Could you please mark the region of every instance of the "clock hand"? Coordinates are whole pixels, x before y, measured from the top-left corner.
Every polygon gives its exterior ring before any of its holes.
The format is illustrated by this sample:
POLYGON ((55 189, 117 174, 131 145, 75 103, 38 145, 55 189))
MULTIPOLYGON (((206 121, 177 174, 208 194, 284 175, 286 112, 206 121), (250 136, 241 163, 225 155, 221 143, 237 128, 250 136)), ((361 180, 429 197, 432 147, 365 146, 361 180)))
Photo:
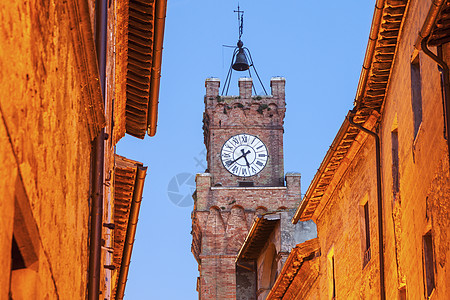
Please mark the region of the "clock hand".
POLYGON ((243 149, 241 149, 241 151, 242 152, 248 168, 250 168, 250 165, 246 157, 250 152, 250 150, 248 150, 245 154, 243 149))
POLYGON ((244 157, 247 162, 246 155, 247 155, 251 152, 250 151, 249 149, 245 154, 243 149, 241 149, 241 150, 243 154, 234 160, 232 161, 227 162, 226 164, 229 166, 230 166, 243 157, 244 157))
POLYGON ((248 151, 244 153, 244 149, 241 149, 242 155, 241 157, 244 156, 248 155, 250 152, 250 150, 248 150, 248 151))
POLYGON ((244 158, 246 162, 248 168, 250 168, 250 165, 245 155, 244 158))
POLYGON ((235 163, 235 162, 245 156, 243 155, 241 155, 241 156, 232 161, 228 161, 227 164, 229 166, 230 166, 235 163))

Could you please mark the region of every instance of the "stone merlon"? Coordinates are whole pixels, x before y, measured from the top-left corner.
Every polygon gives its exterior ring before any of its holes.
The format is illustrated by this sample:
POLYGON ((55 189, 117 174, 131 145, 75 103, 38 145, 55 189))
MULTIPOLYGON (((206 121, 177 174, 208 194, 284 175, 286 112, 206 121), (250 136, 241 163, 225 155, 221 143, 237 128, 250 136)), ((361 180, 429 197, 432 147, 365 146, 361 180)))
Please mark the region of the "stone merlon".
POLYGON ((245 78, 239 78, 239 83, 238 81, 239 89, 239 95, 242 99, 246 99, 251 98, 252 94, 252 89, 253 83, 252 78, 247 78, 243 77, 245 78))
POLYGON ((201 173, 196 175, 196 197, 194 197, 195 202, 194 205, 196 209, 205 209, 207 204, 208 194, 210 190, 211 184, 211 174, 209 173, 201 173))
MULTIPOLYGON (((270 83, 272 95, 275 98, 285 99, 285 82, 286 81, 284 77, 272 77, 270 83)), ((252 78, 247 77, 239 78, 238 84, 239 88, 239 97, 243 99, 248 99, 252 97, 252 92, 253 82, 252 78)), ((212 77, 205 80, 206 94, 207 99, 211 97, 211 98, 215 98, 219 95, 220 79, 218 78, 212 77)))
POLYGON ((215 78, 211 77, 213 78, 207 78, 205 81, 206 92, 206 96, 207 98, 211 97, 215 97, 214 98, 219 95, 220 80, 219 78, 215 78))
POLYGON ((285 97, 285 78, 283 77, 272 77, 271 79, 271 83, 272 95, 277 98, 281 98, 284 99, 285 97))
POLYGON ((285 180, 288 194, 293 197, 297 197, 297 199, 300 204, 301 196, 301 174, 299 173, 286 173, 285 180))

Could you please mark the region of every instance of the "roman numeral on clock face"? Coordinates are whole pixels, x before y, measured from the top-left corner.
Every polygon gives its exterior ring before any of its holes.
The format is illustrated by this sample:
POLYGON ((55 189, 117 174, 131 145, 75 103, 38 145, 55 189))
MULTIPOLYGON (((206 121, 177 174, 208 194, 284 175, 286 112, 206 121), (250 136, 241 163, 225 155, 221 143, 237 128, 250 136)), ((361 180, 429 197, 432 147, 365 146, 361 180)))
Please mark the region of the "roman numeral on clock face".
POLYGON ((233 150, 234 148, 232 144, 231 146, 228 142, 226 143, 225 143, 224 147, 225 147, 229 150, 233 150))

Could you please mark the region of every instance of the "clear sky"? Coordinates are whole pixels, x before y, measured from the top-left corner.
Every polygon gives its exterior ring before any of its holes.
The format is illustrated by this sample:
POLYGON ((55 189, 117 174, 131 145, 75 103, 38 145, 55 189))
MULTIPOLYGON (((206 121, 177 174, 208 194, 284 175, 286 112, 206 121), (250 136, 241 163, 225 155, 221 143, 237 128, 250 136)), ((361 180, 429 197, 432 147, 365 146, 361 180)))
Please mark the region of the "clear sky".
MULTIPOLYGON (((142 162, 148 167, 148 171, 125 295, 125 299, 199 299, 196 290, 197 264, 190 250, 191 242, 191 221, 192 201, 189 196, 194 190, 192 180, 195 173, 203 172, 206 167, 202 127, 202 116, 204 108, 205 78, 218 77, 224 83, 229 66, 233 49, 221 45, 236 45, 238 36, 237 1, 199 0, 168 0, 163 57, 157 136, 140 140, 127 135, 117 145, 117 153, 142 162)), ((284 142, 285 172, 300 172, 302 176, 302 194, 306 191, 348 111, 352 108, 369 34, 375 1, 349 1, 240 0, 239 5, 244 12, 244 30, 242 38, 244 45, 250 49, 255 65, 268 93, 270 93, 270 77, 281 76, 286 78, 286 110, 284 142)), ((229 96, 238 94, 237 79, 247 73, 235 72, 230 87, 229 96)))

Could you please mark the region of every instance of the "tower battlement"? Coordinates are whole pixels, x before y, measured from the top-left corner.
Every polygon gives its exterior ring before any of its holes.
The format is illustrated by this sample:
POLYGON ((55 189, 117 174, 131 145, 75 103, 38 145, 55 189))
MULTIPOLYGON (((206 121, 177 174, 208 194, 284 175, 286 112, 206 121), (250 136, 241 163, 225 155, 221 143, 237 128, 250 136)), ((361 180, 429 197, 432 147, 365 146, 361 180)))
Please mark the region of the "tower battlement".
POLYGON ((212 101, 221 99, 229 101, 232 99, 249 100, 255 100, 264 101, 266 98, 268 101, 279 100, 285 101, 285 77, 272 77, 270 82, 271 90, 271 95, 253 95, 252 88, 253 82, 252 78, 244 77, 239 79, 238 83, 239 87, 239 96, 225 96, 219 94, 220 83, 220 79, 216 78, 207 78, 205 81, 206 93, 205 98, 205 102, 208 100, 212 101))

